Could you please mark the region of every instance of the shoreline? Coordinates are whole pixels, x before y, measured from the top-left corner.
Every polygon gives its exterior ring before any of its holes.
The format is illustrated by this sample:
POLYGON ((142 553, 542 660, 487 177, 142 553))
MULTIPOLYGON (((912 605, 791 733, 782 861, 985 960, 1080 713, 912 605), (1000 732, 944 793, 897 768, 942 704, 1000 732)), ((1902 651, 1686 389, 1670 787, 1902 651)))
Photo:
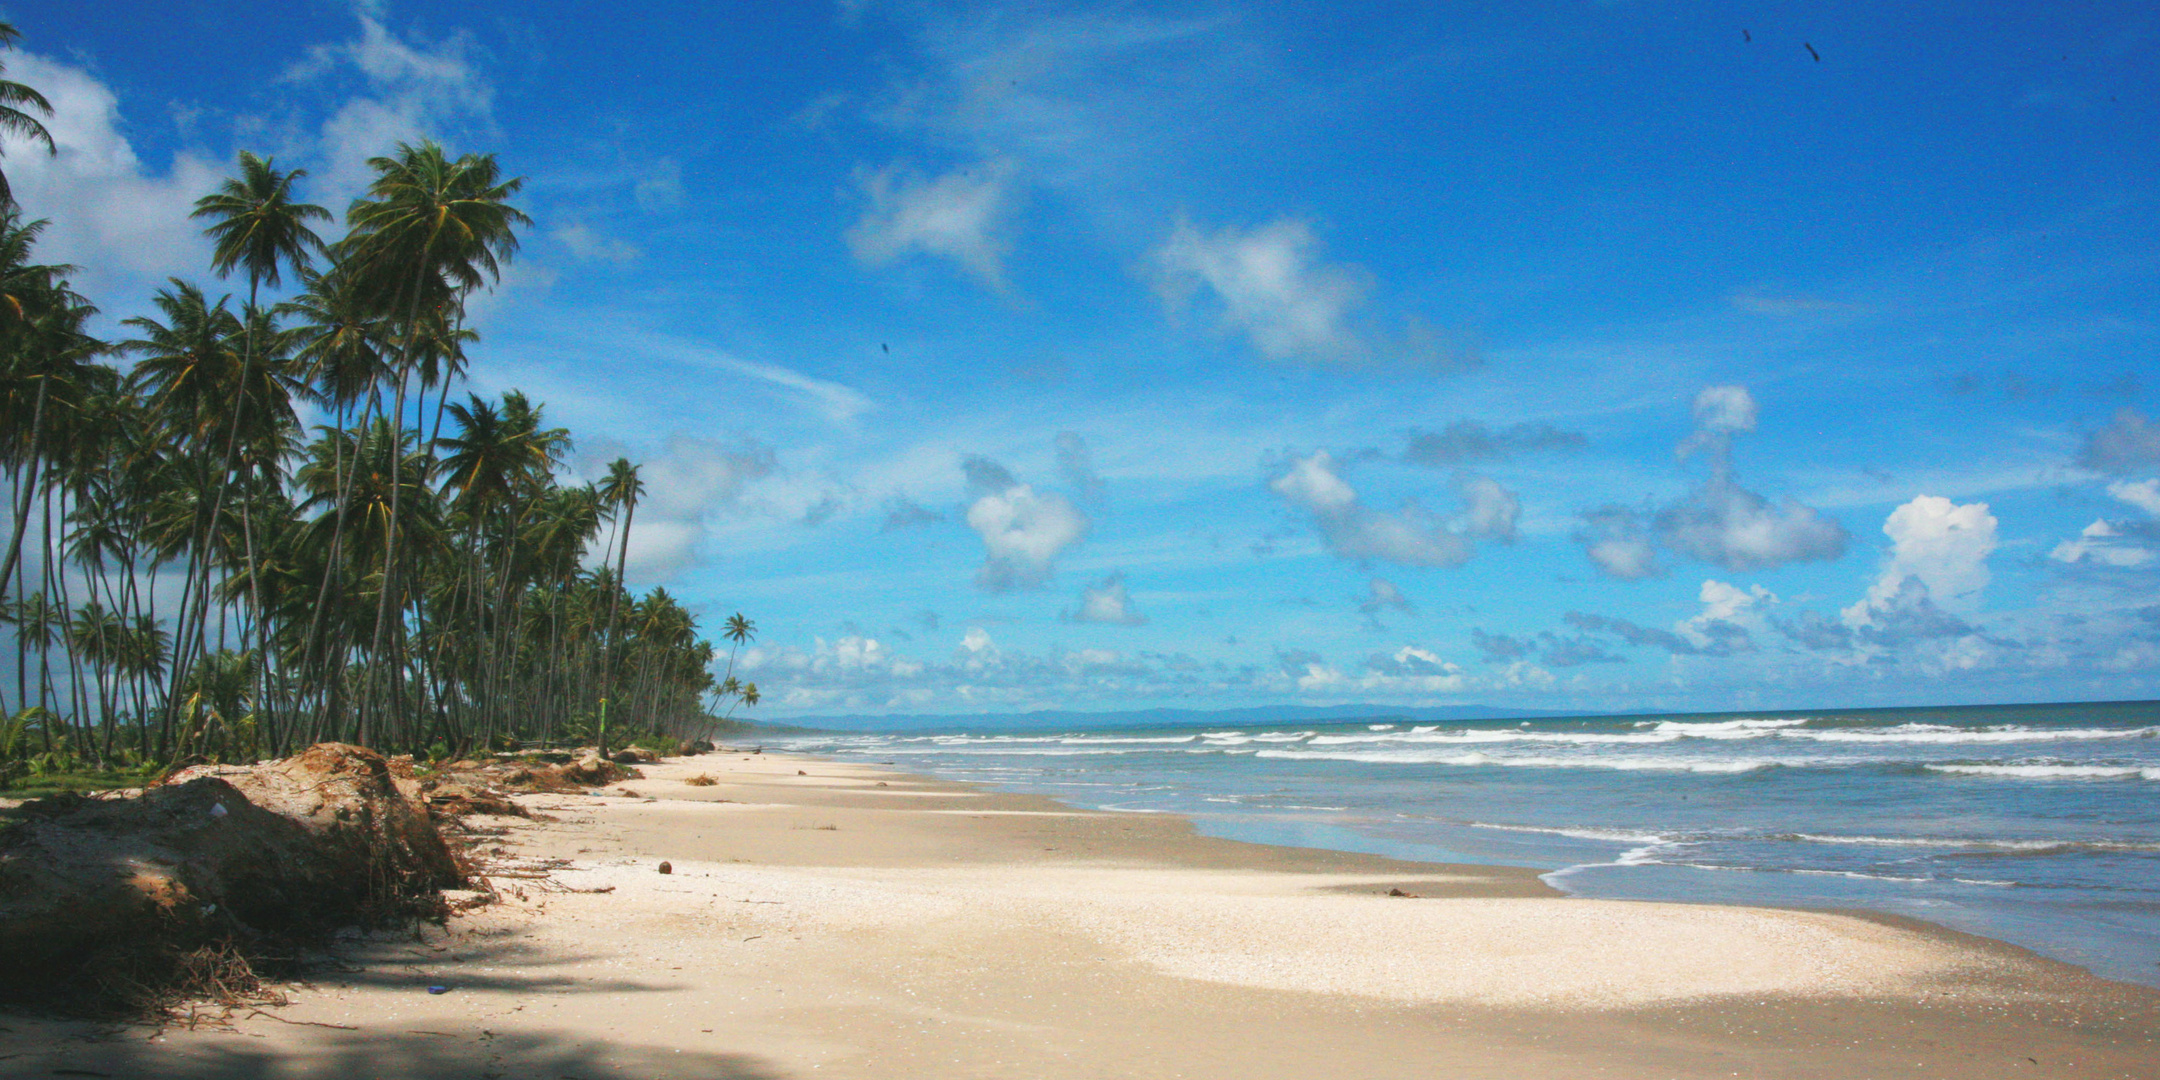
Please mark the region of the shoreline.
POLYGON ((0 1076, 50 1075, 53 1068, 178 1076, 484 1075, 883 1076, 1579 1076, 2140 1076, 2160 1054, 2160 991, 2101 978, 2010 944, 1883 913, 1565 898, 1528 868, 1434 864, 1204 836, 1183 816, 1082 810, 1046 797, 804 755, 729 753, 665 761, 603 795, 523 795, 518 803, 555 820, 478 819, 503 899, 418 934, 347 937, 282 1008, 239 1011, 229 1031, 127 1027, 0 1017, 0 1076))

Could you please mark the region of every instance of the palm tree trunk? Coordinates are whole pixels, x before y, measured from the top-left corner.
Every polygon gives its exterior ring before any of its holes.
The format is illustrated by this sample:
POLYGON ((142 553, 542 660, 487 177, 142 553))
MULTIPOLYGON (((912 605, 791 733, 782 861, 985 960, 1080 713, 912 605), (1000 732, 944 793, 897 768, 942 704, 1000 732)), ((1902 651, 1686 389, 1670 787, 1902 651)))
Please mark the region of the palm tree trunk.
POLYGON ((15 495, 15 526, 4 563, 0 563, 0 599, 4 599, 7 580, 16 570, 24 539, 32 499, 39 480, 42 462, 42 424, 50 378, 40 379, 38 394, 34 408, 29 449, 26 468, 27 474, 15 495))

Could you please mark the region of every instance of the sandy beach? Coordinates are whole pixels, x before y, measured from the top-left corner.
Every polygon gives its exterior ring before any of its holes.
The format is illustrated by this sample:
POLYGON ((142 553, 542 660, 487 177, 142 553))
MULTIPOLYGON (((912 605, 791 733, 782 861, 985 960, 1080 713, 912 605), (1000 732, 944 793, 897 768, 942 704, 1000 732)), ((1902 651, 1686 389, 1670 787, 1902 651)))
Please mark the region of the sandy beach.
POLYGON ((1752 1077, 2150 1077, 2160 1073, 2160 992, 2103 980, 2010 946, 1903 920, 1841 913, 1563 899, 1525 869, 1435 865, 1205 838, 1175 816, 1099 813, 870 767, 770 754, 723 753, 662 762, 602 795, 519 795, 542 820, 476 818, 503 899, 421 932, 345 937, 283 1007, 236 1011, 229 1025, 142 1027, 0 1016, 0 1076, 335 1077, 1752 1077))

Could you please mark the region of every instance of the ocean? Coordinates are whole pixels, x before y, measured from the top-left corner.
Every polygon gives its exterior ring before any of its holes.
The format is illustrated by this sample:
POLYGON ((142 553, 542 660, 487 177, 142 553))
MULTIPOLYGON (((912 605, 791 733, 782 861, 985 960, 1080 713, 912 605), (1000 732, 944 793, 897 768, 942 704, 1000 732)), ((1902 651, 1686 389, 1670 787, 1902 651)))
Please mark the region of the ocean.
POLYGON ((770 747, 872 761, 1111 811, 1181 813, 1210 835, 1436 861, 1536 867, 1562 892, 1587 897, 1868 909, 1909 916, 2014 943, 2115 979, 2160 986, 2160 702, 1418 722, 1379 716, 1353 721, 1244 727, 812 734, 773 740, 770 747))

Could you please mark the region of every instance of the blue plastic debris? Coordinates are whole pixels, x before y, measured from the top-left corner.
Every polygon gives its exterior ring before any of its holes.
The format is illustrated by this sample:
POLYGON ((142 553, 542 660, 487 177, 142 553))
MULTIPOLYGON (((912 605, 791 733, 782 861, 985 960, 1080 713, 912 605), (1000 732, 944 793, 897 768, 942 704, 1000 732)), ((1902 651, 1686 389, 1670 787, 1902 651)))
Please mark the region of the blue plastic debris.
POLYGON ((434 985, 427 987, 427 992, 432 995, 439 995, 447 993, 449 988, 441 985, 434 985))

